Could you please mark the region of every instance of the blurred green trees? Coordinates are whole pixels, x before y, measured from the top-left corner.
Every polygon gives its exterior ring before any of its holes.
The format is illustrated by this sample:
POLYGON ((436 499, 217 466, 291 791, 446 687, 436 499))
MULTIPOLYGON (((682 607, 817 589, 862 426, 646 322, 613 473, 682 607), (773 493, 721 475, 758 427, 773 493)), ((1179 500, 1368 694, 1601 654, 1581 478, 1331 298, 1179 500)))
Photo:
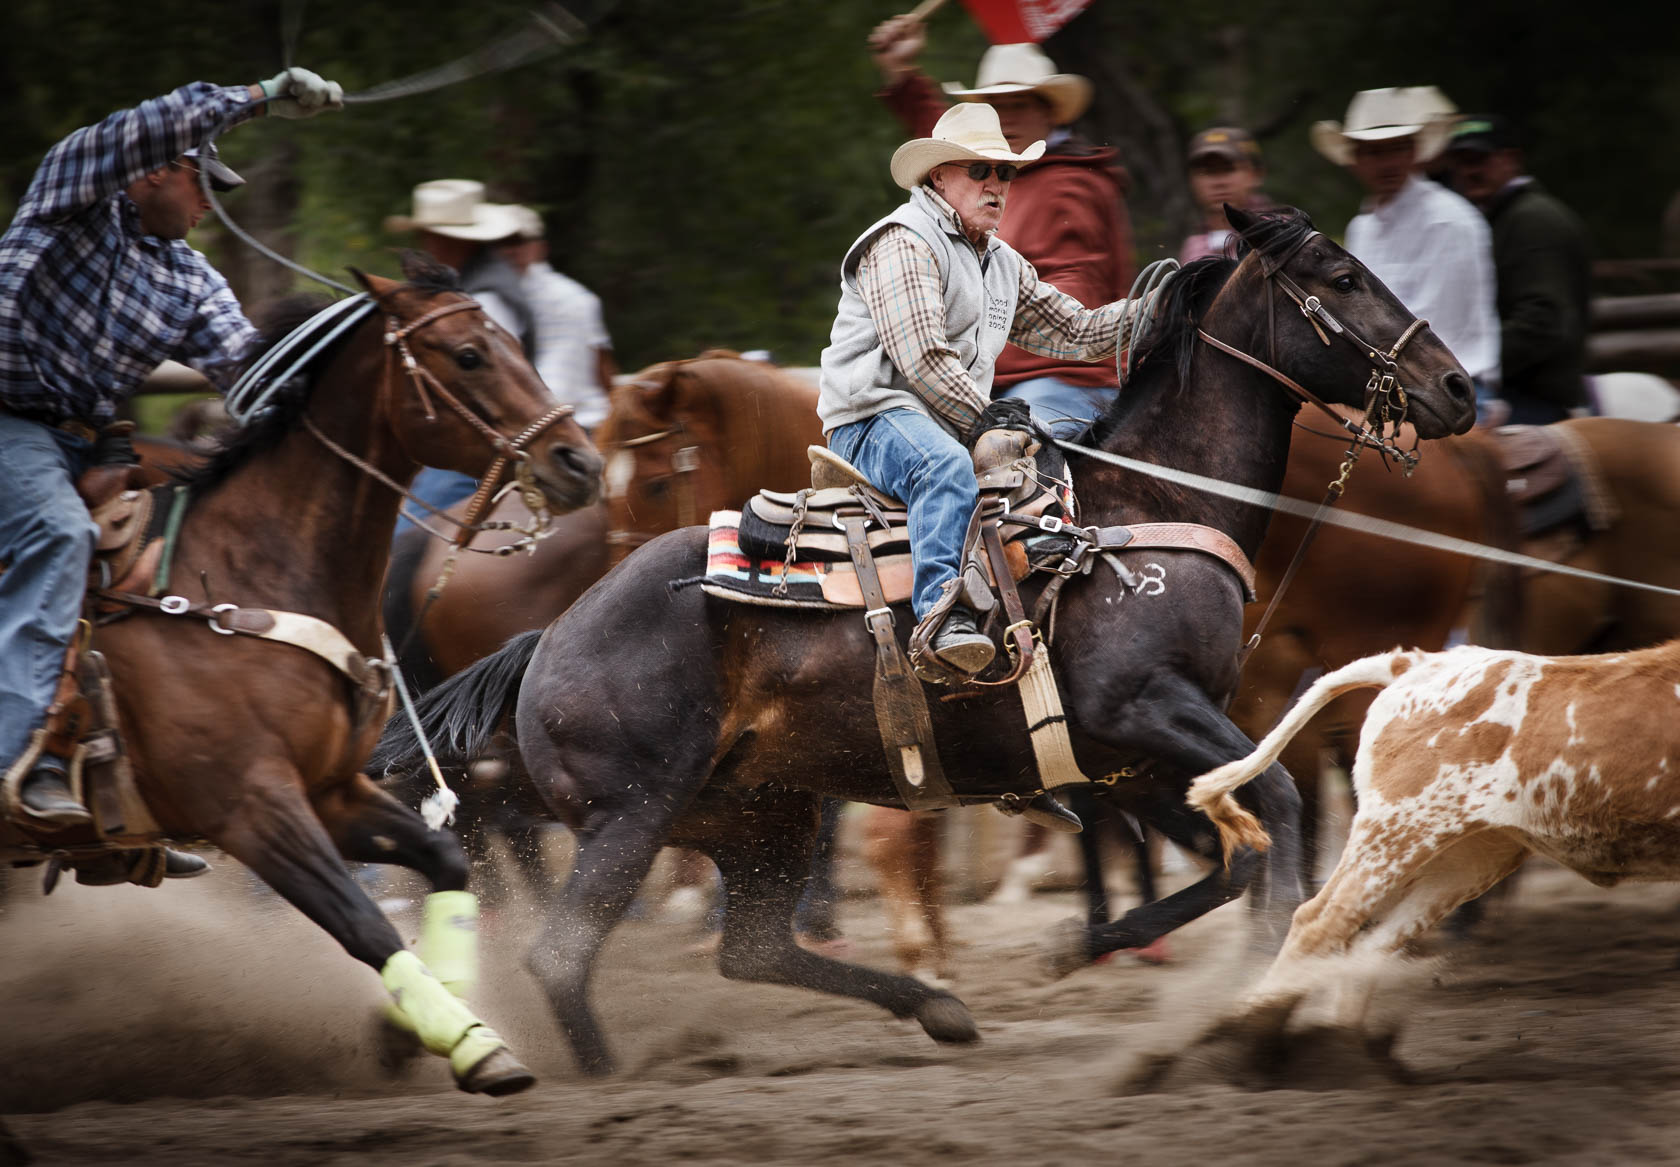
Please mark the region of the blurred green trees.
MULTIPOLYGON (((871 0, 593 0, 604 9, 587 41, 530 67, 306 122, 262 121, 227 135, 224 154, 254 181, 226 201, 231 215, 274 245, 330 275, 352 263, 393 274, 399 238, 382 230, 384 217, 407 211, 411 186, 430 177, 481 177, 497 196, 537 206, 548 223, 555 265, 597 290, 626 368, 715 346, 771 349, 780 361, 811 364, 824 344, 836 299, 836 264, 847 242, 900 198, 885 169, 900 130, 872 98, 876 78, 862 43, 872 25, 908 5, 871 0)), ((1240 121, 1261 133, 1274 196, 1304 207, 1337 235, 1358 204, 1354 184, 1309 149, 1306 128, 1318 117, 1338 118, 1356 88, 1436 82, 1464 109, 1504 111, 1529 133, 1532 169, 1585 217, 1604 256, 1654 255, 1661 209, 1680 187, 1680 154, 1668 144, 1680 116, 1677 7, 1582 9, 1556 0, 1421 0, 1306 6, 1273 0, 1098 1, 1045 47, 1061 68, 1091 75, 1101 96, 1083 129, 1118 146, 1135 179, 1131 205, 1142 258, 1174 252, 1190 215, 1180 159, 1187 136, 1213 122, 1240 121)), ((194 78, 243 83, 272 75, 281 66, 287 29, 296 27, 295 60, 360 91, 458 57, 518 25, 529 6, 514 0, 305 3, 295 0, 122 4, 107 0, 9 0, 0 7, 0 215, 9 215, 46 147, 72 128, 194 78)), ((984 41, 955 2, 935 16, 924 64, 934 78, 970 81, 984 41)), ((302 283, 208 225, 195 236, 249 300, 302 283)))

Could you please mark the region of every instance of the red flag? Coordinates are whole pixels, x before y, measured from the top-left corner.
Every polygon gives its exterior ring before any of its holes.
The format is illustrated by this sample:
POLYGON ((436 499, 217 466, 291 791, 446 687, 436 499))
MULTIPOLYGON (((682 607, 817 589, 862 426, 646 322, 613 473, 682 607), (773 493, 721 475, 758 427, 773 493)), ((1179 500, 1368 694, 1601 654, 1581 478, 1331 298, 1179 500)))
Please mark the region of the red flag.
POLYGON ((1039 43, 1050 37, 1091 4, 1091 0, 962 0, 965 6, 993 44, 1006 44, 1028 42, 1039 43))

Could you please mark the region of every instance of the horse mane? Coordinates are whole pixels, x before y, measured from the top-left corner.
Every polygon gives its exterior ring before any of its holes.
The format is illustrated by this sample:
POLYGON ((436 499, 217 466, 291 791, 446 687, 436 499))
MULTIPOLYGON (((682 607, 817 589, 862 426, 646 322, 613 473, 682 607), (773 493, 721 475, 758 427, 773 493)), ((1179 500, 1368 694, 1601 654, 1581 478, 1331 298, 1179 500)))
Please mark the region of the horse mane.
POLYGON ((1190 376, 1191 364, 1198 342, 1200 320, 1250 250, 1274 259, 1285 258, 1315 230, 1308 214, 1292 207, 1256 213, 1249 225, 1237 238, 1233 254, 1206 257, 1186 264, 1167 284, 1132 358, 1134 373, 1113 407, 1097 423, 1092 437, 1099 445, 1123 425, 1123 417, 1155 384, 1185 384, 1190 376))
MULTIPOLYGON (((256 454, 273 447, 298 424, 319 372, 346 341, 347 335, 316 356, 314 368, 283 383, 269 399, 263 412, 245 424, 225 432, 205 463, 175 471, 173 477, 198 495, 220 486, 232 472, 256 454)), ((321 294, 302 293, 275 298, 252 314, 260 337, 234 370, 235 380, 290 334, 334 301, 321 294)), ((419 251, 411 249, 401 252, 401 268, 410 288, 428 294, 462 291, 456 270, 419 251)))

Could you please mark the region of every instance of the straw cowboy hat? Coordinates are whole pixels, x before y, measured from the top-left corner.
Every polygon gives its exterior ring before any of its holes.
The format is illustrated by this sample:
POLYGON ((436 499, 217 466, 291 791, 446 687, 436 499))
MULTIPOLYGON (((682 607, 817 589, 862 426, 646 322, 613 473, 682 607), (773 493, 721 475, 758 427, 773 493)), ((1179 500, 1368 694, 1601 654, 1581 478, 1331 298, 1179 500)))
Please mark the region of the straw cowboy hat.
POLYGON ((1426 162, 1439 153, 1445 142, 1456 107, 1436 86, 1415 86, 1362 91, 1354 95, 1343 122, 1324 120, 1315 123, 1311 131, 1311 142, 1320 154, 1338 165, 1348 165, 1353 161, 1354 143, 1380 141, 1417 135, 1416 159, 1426 162))
POLYGON ((516 205, 484 202, 484 186, 479 181, 458 179, 444 179, 421 183, 413 189, 413 216, 391 216, 384 221, 386 230, 392 232, 421 230, 456 239, 477 242, 487 242, 506 238, 520 233, 527 223, 522 214, 526 209, 516 205))
POLYGON ((1090 106, 1093 92, 1091 82, 1081 75, 1056 73, 1054 64, 1034 43, 992 45, 981 58, 975 87, 970 89, 951 82, 944 83, 943 89, 950 96, 963 102, 984 102, 988 97, 1013 93, 1035 92, 1050 104, 1054 126, 1065 125, 1075 120, 1090 106))
POLYGON ((985 160, 1023 165, 1039 158, 1045 151, 1044 141, 1035 142, 1020 154, 1013 153, 1003 135, 997 113, 991 106, 982 104, 959 104, 948 109, 934 126, 931 137, 912 139, 896 149, 891 162, 891 175, 900 187, 908 190, 916 188, 934 167, 948 162, 985 160))

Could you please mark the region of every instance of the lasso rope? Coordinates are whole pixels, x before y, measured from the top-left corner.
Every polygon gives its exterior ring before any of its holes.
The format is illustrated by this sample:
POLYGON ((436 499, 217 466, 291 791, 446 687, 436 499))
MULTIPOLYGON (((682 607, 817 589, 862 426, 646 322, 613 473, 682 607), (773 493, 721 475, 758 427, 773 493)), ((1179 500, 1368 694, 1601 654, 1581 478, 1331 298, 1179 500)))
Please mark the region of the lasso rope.
MULTIPOLYGON (((531 12, 527 20, 505 36, 449 63, 342 98, 346 105, 364 105, 400 99, 450 86, 464 81, 528 64, 581 40, 588 28, 559 4, 551 2, 531 12)), ((213 191, 207 168, 199 168, 199 187, 220 221, 237 239, 293 272, 352 296, 356 290, 277 253, 248 233, 232 220, 213 191)), ((283 57, 289 69, 301 22, 302 4, 295 4, 287 8, 283 20, 283 57)), ((212 130, 205 140, 210 145, 237 119, 245 116, 250 106, 265 104, 279 96, 255 98, 248 106, 225 119, 212 130)))

